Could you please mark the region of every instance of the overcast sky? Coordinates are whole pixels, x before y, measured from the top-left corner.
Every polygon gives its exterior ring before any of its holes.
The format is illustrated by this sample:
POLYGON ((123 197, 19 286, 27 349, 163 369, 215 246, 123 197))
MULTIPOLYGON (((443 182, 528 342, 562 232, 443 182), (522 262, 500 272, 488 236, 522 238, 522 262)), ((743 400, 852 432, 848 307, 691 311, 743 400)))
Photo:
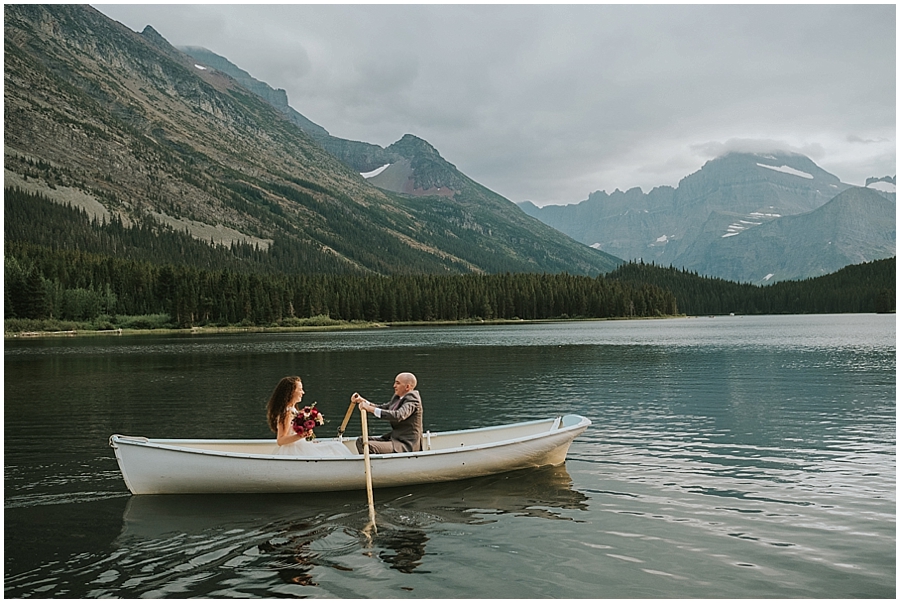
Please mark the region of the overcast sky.
POLYGON ((258 79, 287 91, 291 106, 335 136, 387 146, 408 132, 425 139, 466 175, 513 201, 531 200, 537 204, 580 202, 594 191, 677 185, 680 179, 727 150, 789 150, 803 153, 846 183, 862 185, 867 177, 896 174, 896 22, 894 5, 693 6, 513 5, 165 5, 93 5, 105 14, 138 32, 150 24, 174 46, 199 45, 223 56, 258 79))

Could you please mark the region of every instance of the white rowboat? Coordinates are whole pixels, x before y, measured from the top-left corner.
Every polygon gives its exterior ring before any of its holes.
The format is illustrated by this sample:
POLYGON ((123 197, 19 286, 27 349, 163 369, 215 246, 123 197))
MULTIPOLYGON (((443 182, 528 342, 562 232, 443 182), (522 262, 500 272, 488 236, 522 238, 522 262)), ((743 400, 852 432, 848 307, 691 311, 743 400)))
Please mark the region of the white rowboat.
MULTIPOLYGON (((114 435, 109 438, 127 486, 133 494, 249 493, 316 492, 364 489, 366 484, 363 456, 355 453, 355 438, 342 441, 352 454, 347 456, 295 457, 275 454, 276 446, 272 440, 209 440, 159 439, 114 435)), ((379 488, 458 480, 527 468, 562 465, 572 441, 592 423, 589 419, 576 415, 476 429, 425 434, 424 450, 420 452, 370 455, 373 486, 379 488)))

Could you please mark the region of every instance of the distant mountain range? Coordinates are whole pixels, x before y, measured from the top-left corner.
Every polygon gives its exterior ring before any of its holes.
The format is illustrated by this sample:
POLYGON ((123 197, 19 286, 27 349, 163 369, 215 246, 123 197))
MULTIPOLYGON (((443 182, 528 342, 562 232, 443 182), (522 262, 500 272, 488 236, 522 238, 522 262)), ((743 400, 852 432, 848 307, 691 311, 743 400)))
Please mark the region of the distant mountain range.
POLYGON ((198 47, 174 48, 149 25, 140 35, 85 5, 5 5, 5 185, 43 194, 56 201, 82 207, 99 220, 117 217, 126 225, 185 231, 211 245, 250 244, 270 255, 274 266, 312 272, 408 273, 535 272, 606 273, 627 260, 636 258, 742 282, 765 283, 822 275, 850 264, 895 256, 895 176, 872 177, 864 189, 849 187, 804 156, 790 153, 730 154, 711 161, 674 187, 595 193, 579 204, 539 208, 526 201, 519 206, 468 178, 427 142, 409 133, 388 147, 337 138, 290 106, 286 93, 260 81, 219 55, 198 47))
POLYGON ((4 5, 5 83, 5 184, 81 207, 99 219, 119 218, 126 225, 184 230, 213 246, 247 242, 302 271, 375 273, 564 272, 595 275, 611 271, 622 260, 580 243, 523 213, 514 203, 468 179, 424 140, 409 135, 387 148, 337 139, 289 107, 286 96, 212 56, 198 58, 174 48, 149 25, 140 35, 86 5, 4 5), (359 175, 390 164, 376 179, 359 175))
MULTIPOLYGON (((708 162, 697 172, 682 179, 677 187, 658 187, 645 194, 639 189, 613 193, 595 192, 580 204, 538 207, 528 201, 520 204, 524 211, 582 242, 627 260, 638 259, 660 265, 693 270, 705 275, 758 284, 820 276, 850 265, 894 256, 896 252, 896 213, 895 192, 849 186, 802 155, 780 151, 766 154, 732 153, 708 162)), ((891 177, 871 180, 889 184, 878 189, 893 189, 891 177)))

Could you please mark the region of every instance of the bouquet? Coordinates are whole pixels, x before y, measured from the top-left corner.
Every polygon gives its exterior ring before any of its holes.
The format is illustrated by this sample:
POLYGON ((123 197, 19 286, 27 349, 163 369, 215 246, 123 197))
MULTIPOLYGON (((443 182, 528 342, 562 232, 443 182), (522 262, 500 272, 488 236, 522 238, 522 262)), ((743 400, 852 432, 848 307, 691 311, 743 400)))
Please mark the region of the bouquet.
POLYGON ((314 439, 315 435, 312 429, 325 423, 324 416, 318 410, 313 402, 313 405, 304 407, 298 411, 296 416, 292 419, 292 426, 296 434, 304 435, 305 439, 310 441, 314 439))

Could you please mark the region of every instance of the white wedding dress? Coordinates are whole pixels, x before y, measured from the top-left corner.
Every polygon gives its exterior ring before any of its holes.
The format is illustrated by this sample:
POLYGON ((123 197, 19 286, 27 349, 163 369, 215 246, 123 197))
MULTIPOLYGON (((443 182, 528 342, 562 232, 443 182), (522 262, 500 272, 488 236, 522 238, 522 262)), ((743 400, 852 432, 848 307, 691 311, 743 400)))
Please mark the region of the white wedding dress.
POLYGON ((302 439, 293 443, 282 446, 277 446, 274 454, 281 455, 322 458, 320 457, 348 457, 357 456, 345 444, 340 442, 335 439, 327 440, 317 440, 309 441, 302 439))

